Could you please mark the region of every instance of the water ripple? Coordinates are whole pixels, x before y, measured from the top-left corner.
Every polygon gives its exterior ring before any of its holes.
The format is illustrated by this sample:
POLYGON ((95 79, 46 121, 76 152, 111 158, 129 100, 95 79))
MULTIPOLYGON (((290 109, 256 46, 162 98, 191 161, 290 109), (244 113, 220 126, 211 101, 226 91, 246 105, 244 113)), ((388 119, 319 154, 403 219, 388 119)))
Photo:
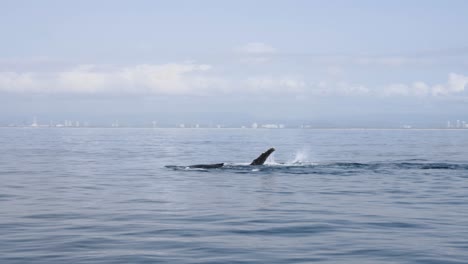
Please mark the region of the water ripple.
POLYGON ((368 131, 246 130, 82 129, 0 129, 0 181, 0 263, 285 263, 465 263, 468 258, 468 195, 467 133, 436 131, 368 131), (264 166, 253 167, 245 165, 266 147, 277 147, 276 159, 264 166), (188 164, 227 162, 227 166, 218 169, 196 170, 186 169, 188 164), (312 152, 307 155, 302 151, 294 159, 294 153, 309 146, 312 152))

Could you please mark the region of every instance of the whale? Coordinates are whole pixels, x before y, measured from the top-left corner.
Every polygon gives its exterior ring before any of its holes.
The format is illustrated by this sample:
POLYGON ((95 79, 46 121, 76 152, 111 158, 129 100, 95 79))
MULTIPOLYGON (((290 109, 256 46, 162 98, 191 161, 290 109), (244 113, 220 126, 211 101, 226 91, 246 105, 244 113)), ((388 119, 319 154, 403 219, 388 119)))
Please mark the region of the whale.
POLYGON ((258 157, 252 161, 250 165, 254 166, 263 165, 267 159, 275 150, 275 148, 271 148, 269 149, 263 153, 258 157))
POLYGON ((209 169, 220 168, 224 166, 224 163, 217 163, 213 164, 201 164, 191 165, 187 167, 192 168, 209 169))
MULTIPOLYGON (((252 166, 256 166, 263 165, 268 158, 275 150, 275 148, 269 148, 269 149, 261 154, 249 164, 252 166)), ((213 164, 201 164, 189 165, 188 168, 203 169, 214 169, 223 167, 226 164, 224 163, 215 163, 213 164)))

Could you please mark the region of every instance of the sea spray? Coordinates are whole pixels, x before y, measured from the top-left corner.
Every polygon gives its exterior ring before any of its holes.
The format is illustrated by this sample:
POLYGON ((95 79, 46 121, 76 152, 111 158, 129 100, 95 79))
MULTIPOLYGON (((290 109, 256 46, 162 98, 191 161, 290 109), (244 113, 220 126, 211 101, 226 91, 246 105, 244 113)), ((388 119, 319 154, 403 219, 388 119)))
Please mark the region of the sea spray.
POLYGON ((274 153, 272 153, 267 159, 264 164, 271 165, 275 165, 279 164, 275 161, 274 153))
POLYGON ((294 159, 289 163, 297 164, 304 163, 308 162, 309 157, 308 152, 306 149, 300 149, 302 150, 298 150, 295 154, 295 155, 294 159))

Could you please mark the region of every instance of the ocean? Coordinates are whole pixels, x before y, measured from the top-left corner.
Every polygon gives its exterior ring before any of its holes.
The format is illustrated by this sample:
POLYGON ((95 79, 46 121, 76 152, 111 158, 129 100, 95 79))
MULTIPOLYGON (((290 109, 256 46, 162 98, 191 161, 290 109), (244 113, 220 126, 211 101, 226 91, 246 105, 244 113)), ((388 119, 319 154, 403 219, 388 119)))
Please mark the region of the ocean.
POLYGON ((305 263, 468 263, 468 130, 400 130, 226 129, 47 128, 0 128, 0 263, 305 263), (270 147, 277 150, 264 166, 247 166, 253 159, 270 147), (187 165, 226 162, 226 167, 216 169, 189 169, 187 165))

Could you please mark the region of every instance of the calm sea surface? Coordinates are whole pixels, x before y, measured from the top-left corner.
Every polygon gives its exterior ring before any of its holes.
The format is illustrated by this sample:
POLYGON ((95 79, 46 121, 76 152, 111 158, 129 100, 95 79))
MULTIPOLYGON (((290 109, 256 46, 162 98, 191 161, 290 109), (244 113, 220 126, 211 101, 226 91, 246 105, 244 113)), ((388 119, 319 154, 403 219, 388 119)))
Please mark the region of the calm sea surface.
POLYGON ((58 129, 2 128, 0 134, 0 263, 315 263, 468 263, 468 130, 294 130, 208 129, 58 129), (245 166, 269 147, 276 147, 276 152, 264 167, 245 166), (220 169, 203 170, 187 169, 188 164, 227 162, 227 166, 220 169))

